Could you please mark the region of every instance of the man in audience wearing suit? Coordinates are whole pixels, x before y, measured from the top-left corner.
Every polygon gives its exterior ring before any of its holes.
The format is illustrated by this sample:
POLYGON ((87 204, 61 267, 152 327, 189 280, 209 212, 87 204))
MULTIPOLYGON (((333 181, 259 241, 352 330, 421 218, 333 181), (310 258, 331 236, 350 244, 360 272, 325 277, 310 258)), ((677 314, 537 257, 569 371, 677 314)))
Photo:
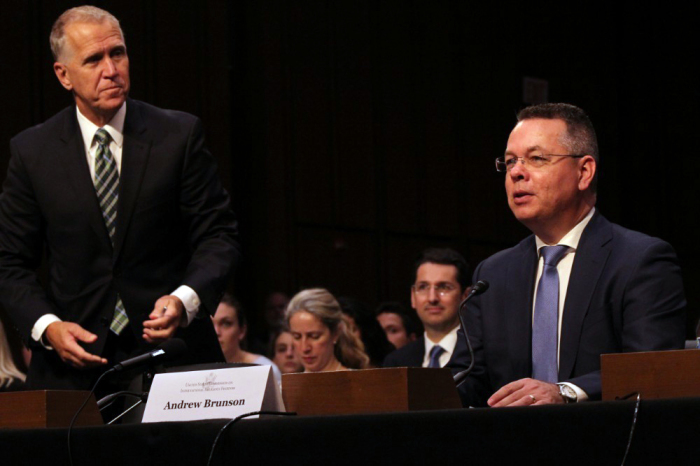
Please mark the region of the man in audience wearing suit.
MULTIPOLYGON (((595 209, 598 149, 595 131, 587 115, 579 108, 566 104, 543 104, 522 110, 508 140, 505 155, 496 160, 497 170, 504 173, 508 203, 513 213, 533 234, 516 246, 493 255, 476 268, 473 279, 489 281, 490 289, 469 301, 465 318, 466 329, 474 349, 475 367, 460 389, 464 405, 477 406, 525 406, 601 399, 600 355, 606 353, 683 349, 686 305, 678 262, 672 247, 663 241, 610 223, 595 209)), ((462 332, 453 366, 457 371, 466 368, 471 361, 462 332)))
POLYGON ((116 17, 95 7, 79 7, 66 11, 54 24, 51 35, 55 74, 63 87, 71 92, 76 103, 42 124, 24 131, 11 141, 11 161, 0 201, 0 300, 24 337, 34 348, 28 379, 31 388, 84 389, 109 365, 182 333, 189 335, 188 348, 195 356, 224 361, 208 315, 215 313, 223 289, 237 259, 236 222, 229 205, 229 197, 218 180, 215 163, 205 146, 201 121, 188 114, 160 109, 129 98, 129 60, 123 34, 116 17), (45 250, 49 277, 41 283, 35 271, 45 250))
POLYGON ((425 328, 424 334, 416 340, 391 353, 385 358, 384 367, 426 367, 437 368, 444 367, 452 359, 457 341, 457 331, 460 325, 458 313, 460 303, 468 291, 470 271, 468 265, 462 256, 453 249, 429 249, 423 252, 415 265, 415 282, 411 289, 411 302, 425 328))

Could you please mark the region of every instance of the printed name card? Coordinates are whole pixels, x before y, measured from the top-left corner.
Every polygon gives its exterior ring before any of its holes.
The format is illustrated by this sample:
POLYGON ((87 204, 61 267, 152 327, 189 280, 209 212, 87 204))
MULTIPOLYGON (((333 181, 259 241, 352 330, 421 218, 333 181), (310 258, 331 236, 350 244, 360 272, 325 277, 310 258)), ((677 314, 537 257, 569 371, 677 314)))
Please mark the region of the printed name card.
POLYGON ((184 421, 225 418, 229 419, 251 412, 263 410, 285 411, 279 388, 274 379, 271 366, 251 366, 211 370, 157 374, 152 384, 142 422, 155 422, 184 421))

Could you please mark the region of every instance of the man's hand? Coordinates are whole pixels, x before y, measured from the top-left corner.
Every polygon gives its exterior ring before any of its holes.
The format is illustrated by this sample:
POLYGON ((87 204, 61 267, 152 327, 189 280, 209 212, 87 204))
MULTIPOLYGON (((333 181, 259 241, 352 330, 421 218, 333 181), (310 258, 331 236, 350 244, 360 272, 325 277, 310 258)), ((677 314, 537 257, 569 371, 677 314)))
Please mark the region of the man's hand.
POLYGON ((50 345, 54 348, 61 359, 67 364, 79 369, 86 369, 107 364, 107 360, 99 356, 86 352, 79 342, 92 343, 96 341, 97 336, 75 323, 58 321, 52 323, 46 328, 44 336, 50 345))
POLYGON ((491 396, 487 402, 490 407, 520 406, 541 405, 557 403, 565 403, 556 384, 549 383, 529 378, 525 378, 510 383, 504 386, 491 396))
POLYGON ((183 303, 178 297, 171 295, 166 295, 157 300, 153 310, 149 316, 149 320, 145 321, 143 325, 144 329, 143 338, 148 342, 154 344, 163 342, 174 336, 175 332, 179 325, 184 312, 185 312, 183 303))

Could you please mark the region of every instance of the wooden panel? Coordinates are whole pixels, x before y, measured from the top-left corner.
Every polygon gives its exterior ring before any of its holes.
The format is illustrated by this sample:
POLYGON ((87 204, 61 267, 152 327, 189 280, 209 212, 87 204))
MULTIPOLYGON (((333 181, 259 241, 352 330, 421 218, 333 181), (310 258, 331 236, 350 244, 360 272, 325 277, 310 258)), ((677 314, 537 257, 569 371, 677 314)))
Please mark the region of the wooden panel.
POLYGON ((291 94, 291 116, 295 186, 295 215, 299 221, 330 224, 335 223, 337 189, 335 175, 335 158, 332 136, 333 125, 332 90, 333 45, 326 2, 289 2, 287 6, 289 15, 287 45, 291 94))
POLYGON ((648 352, 617 354, 607 354, 601 356, 602 400, 613 400, 617 397, 623 397, 635 392, 640 393, 643 399, 690 397, 700 397, 700 350, 678 350, 674 351, 648 352))
POLYGON ((301 415, 327 415, 396 412, 439 409, 456 409, 462 407, 449 369, 404 368, 385 368, 378 369, 355 370, 332 372, 289 374, 283 374, 283 396, 286 409, 301 415))
MULTIPOLYGON (((33 391, 0 393, 0 428, 25 428, 68 427, 73 417, 84 401, 89 392, 85 391, 69 391, 45 390, 43 391, 33 391)), ((90 395, 88 402, 76 421, 75 426, 85 426, 102 425, 103 421, 98 410, 94 395, 90 395)))
POLYGON ((382 158, 384 179, 382 197, 386 199, 385 222, 388 227, 403 232, 413 232, 424 226, 424 200, 420 197, 418 189, 422 184, 422 174, 424 169, 420 155, 425 152, 424 132, 416 114, 416 95, 420 95, 418 78, 416 71, 415 38, 416 32, 413 22, 413 10, 409 8, 396 8, 388 2, 375 3, 373 28, 374 38, 373 70, 375 92, 374 96, 377 150, 382 158))
POLYGON ((377 274, 377 255, 375 239, 368 233, 306 227, 297 230, 299 260, 296 265, 296 275, 298 279, 296 290, 312 287, 326 287, 337 297, 346 296, 354 297, 373 306, 376 299, 379 281, 377 274))
POLYGON ((337 156, 335 177, 337 181, 337 222, 344 227, 371 228, 376 226, 377 204, 377 183, 374 144, 374 126, 371 52, 372 48, 369 9, 369 1, 358 2, 331 2, 333 55, 333 103, 332 112, 334 149, 337 156))

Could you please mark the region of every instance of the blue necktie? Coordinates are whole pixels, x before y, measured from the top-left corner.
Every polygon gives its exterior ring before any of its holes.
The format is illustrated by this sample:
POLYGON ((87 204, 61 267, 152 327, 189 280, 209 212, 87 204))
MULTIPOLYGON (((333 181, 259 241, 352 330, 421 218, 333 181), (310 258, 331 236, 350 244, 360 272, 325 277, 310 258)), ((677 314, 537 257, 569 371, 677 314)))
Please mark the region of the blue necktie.
POLYGON ((532 362, 533 368, 532 377, 537 380, 553 383, 558 382, 558 366, 557 362, 558 350, 558 317, 559 295, 559 275, 556 267, 570 247, 561 245, 541 248, 541 254, 544 260, 544 268, 537 289, 532 338, 532 362))
POLYGON ((445 349, 438 345, 434 345, 431 349, 429 354, 430 358, 428 366, 430 368, 441 368, 439 359, 441 355, 445 352, 445 349))

